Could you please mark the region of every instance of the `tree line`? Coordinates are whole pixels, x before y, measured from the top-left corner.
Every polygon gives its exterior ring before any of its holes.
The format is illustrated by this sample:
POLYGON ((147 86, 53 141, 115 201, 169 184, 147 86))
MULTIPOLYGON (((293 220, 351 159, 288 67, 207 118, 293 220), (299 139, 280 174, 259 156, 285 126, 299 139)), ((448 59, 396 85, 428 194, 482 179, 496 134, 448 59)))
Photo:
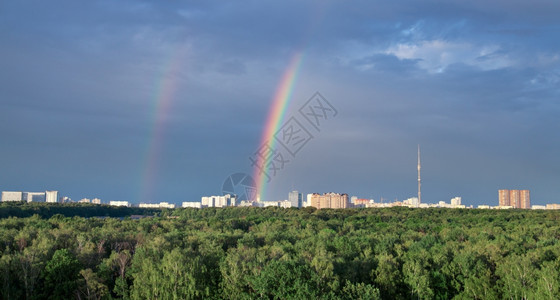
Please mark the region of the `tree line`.
POLYGON ((3 299, 318 299, 559 299, 560 265, 559 227, 560 211, 445 209, 418 209, 400 208, 331 210, 233 207, 225 208, 159 210, 140 212, 153 217, 136 220, 128 218, 100 218, 55 214, 51 216, 9 217, 0 220, 0 292, 3 299))
POLYGON ((19 202, 0 202, 0 219, 4 218, 15 217, 23 218, 37 215, 42 218, 49 218, 57 214, 68 217, 79 216, 88 218, 91 217, 107 217, 120 218, 129 217, 133 215, 149 215, 151 216, 160 215, 162 211, 167 214, 167 210, 155 208, 146 208, 102 205, 86 203, 66 203, 62 204, 58 203, 32 202, 19 202))

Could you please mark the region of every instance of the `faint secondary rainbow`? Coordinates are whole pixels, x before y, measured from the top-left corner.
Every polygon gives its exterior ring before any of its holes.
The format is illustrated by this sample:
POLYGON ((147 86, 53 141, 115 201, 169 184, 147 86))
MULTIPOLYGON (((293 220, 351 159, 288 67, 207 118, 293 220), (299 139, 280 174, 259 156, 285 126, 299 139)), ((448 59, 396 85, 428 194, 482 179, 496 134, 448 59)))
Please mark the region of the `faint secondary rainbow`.
MULTIPOLYGON (((274 135, 283 123, 285 114, 289 106, 292 94, 303 58, 303 52, 298 52, 292 57, 288 66, 284 72, 273 98, 271 107, 269 111, 259 147, 263 145, 268 144, 272 149, 276 149, 276 142, 274 135)), ((266 194, 266 186, 269 179, 268 178, 266 173, 261 171, 260 167, 254 167, 254 176, 257 187, 257 195, 260 195, 261 200, 265 200, 266 194)), ((258 155, 256 166, 261 166, 263 169, 263 165, 271 161, 267 161, 258 155)), ((269 174, 270 178, 272 179, 273 174, 269 174)), ((264 169, 268 172, 265 165, 264 169)))
POLYGON ((158 201, 161 199, 153 199, 154 192, 159 170, 160 159, 162 154, 165 134, 165 128, 177 87, 181 69, 186 53, 186 49, 179 46, 163 65, 156 81, 154 91, 152 108, 150 110, 152 113, 148 136, 148 144, 143 159, 141 174, 141 183, 139 200, 142 202, 151 202, 158 201))

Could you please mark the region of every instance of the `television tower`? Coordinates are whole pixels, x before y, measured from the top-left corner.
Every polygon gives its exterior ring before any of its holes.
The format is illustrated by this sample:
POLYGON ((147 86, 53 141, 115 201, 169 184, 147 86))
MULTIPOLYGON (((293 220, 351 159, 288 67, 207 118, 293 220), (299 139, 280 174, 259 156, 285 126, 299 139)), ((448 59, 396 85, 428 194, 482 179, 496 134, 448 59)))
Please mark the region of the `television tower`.
POLYGON ((421 202, 421 177, 420 173, 421 169, 420 152, 420 148, 418 143, 418 160, 417 164, 418 176, 418 204, 422 203, 421 202))

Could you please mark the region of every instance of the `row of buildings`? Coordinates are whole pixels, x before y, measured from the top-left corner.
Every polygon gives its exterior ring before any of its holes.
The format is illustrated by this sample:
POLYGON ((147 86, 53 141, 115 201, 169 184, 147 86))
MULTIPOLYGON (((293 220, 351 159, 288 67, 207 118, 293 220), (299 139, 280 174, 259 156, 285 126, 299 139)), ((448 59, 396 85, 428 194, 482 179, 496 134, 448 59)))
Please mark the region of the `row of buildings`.
MULTIPOLYGON (((19 191, 2 191, 1 200, 3 202, 35 202, 58 203, 68 203, 73 202, 69 197, 60 197, 58 191, 33 192, 19 191)), ((175 208, 175 204, 171 204, 167 202, 161 202, 152 204, 142 203, 137 206, 143 208, 175 208)), ((130 207, 133 205, 128 201, 109 201, 107 204, 111 206, 119 206, 130 207)), ((90 199, 88 198, 84 198, 76 202, 81 203, 102 204, 101 199, 97 198, 90 199)))
POLYGON ((450 203, 446 203, 442 200, 437 204, 419 203, 419 199, 415 197, 402 201, 397 201, 389 203, 377 203, 371 199, 361 199, 356 196, 349 198, 348 194, 344 194, 330 192, 322 194, 316 193, 307 194, 305 202, 302 194, 297 191, 293 191, 289 193, 287 200, 273 201, 261 201, 258 197, 256 202, 244 202, 246 201, 237 202, 235 196, 228 195, 222 196, 214 196, 202 197, 200 202, 183 202, 181 207, 186 208, 224 207, 233 206, 248 206, 294 208, 309 207, 314 207, 318 209, 323 209, 327 208, 334 209, 340 209, 357 207, 370 208, 395 207, 399 206, 427 208, 432 207, 461 208, 466 208, 461 203, 461 197, 456 197, 451 199, 450 203))
MULTIPOLYGON (((61 196, 59 192, 54 190, 50 191, 46 190, 48 191, 42 192, 37 192, 15 191, 2 191, 1 200, 3 202, 35 202, 58 203, 66 203, 73 202, 69 197, 65 197, 61 196)), ((80 203, 84 203, 101 204, 101 200, 98 198, 88 199, 90 198, 84 198, 76 202, 80 203)))
POLYGON ((208 196, 202 197, 200 202, 183 202, 182 205, 183 208, 195 208, 216 207, 221 208, 231 206, 238 206, 241 204, 237 202, 237 197, 233 195, 228 194, 221 196, 208 196))
POLYGON ((42 202, 55 203, 59 202, 58 191, 33 192, 15 191, 2 191, 1 202, 42 202))
MULTIPOLYGON (((176 205, 168 202, 161 202, 159 203, 142 203, 138 204, 139 209, 140 208, 147 208, 172 209, 176 208, 176 205)), ((113 206, 117 206, 130 207, 133 205, 128 201, 109 201, 108 205, 113 206)))
MULTIPOLYGON (((258 198, 257 202, 237 201, 236 195, 210 196, 202 197, 200 202, 183 202, 181 207, 200 208, 210 207, 251 206, 271 207, 270 206, 287 208, 294 207, 298 208, 310 206, 319 209, 329 208, 338 209, 356 207, 373 208, 394 207, 398 206, 428 208, 433 207, 456 208, 466 208, 461 202, 461 197, 453 197, 449 203, 442 201, 436 204, 421 203, 418 197, 414 197, 401 201, 396 201, 388 203, 378 203, 371 199, 361 199, 356 196, 349 198, 347 194, 331 193, 321 194, 317 193, 307 194, 306 200, 303 199, 303 194, 297 191, 293 191, 288 194, 288 199, 279 201, 261 201, 258 198)), ((498 193, 498 206, 481 205, 477 208, 486 209, 508 209, 512 208, 525 209, 560 209, 560 204, 535 205, 531 206, 530 190, 514 190, 500 189, 498 193)), ((18 191, 2 191, 1 202, 19 201, 24 202, 37 202, 58 203, 73 202, 67 197, 59 197, 59 191, 32 192, 18 191)), ((143 208, 159 208, 174 209, 176 205, 166 202, 158 203, 142 203, 137 206, 143 208)), ((108 205, 131 207, 131 203, 127 201, 109 201, 108 205)), ((84 198, 77 202, 84 203, 102 204, 99 198, 90 199, 84 198)))

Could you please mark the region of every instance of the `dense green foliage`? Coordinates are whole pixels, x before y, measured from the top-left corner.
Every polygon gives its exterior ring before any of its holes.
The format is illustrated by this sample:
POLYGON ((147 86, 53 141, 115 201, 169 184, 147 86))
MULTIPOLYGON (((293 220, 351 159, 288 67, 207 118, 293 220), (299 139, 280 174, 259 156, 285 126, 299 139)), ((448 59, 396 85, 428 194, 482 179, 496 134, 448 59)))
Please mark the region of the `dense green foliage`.
POLYGON ((47 219, 37 215, 25 218, 7 218, 0 220, 0 290, 2 299, 107 299, 111 298, 136 299, 372 299, 560 299, 560 273, 560 211, 427 209, 356 209, 334 210, 258 208, 176 209, 152 218, 133 219, 65 217, 59 213, 47 219))
POLYGON ((17 217, 23 218, 37 215, 43 218, 49 218, 58 214, 68 217, 80 216, 83 217, 106 217, 121 218, 133 215, 159 215, 163 210, 164 214, 169 210, 139 208, 137 207, 124 207, 104 205, 100 205, 85 203, 69 203, 61 204, 55 203, 33 202, 29 203, 23 202, 0 202, 0 218, 17 217))

